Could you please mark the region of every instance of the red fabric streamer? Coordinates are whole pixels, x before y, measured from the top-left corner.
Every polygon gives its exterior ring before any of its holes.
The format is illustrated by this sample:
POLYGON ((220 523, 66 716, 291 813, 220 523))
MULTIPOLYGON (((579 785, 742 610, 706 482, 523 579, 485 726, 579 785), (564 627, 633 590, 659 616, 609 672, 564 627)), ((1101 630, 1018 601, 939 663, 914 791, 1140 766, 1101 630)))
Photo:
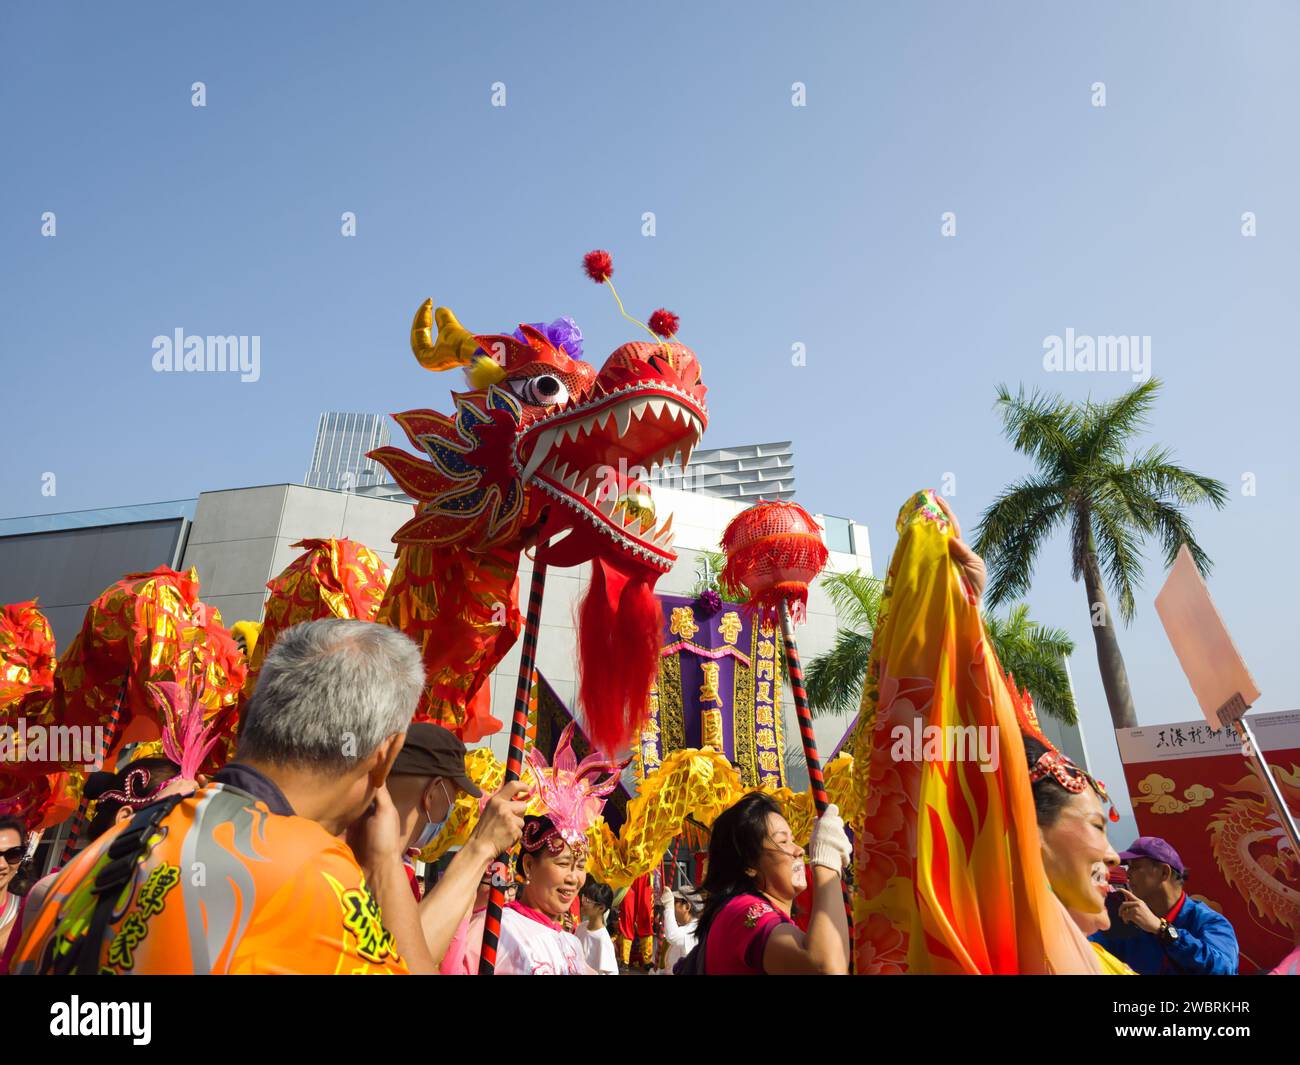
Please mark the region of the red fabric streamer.
POLYGON ((663 623, 661 606, 652 589, 656 574, 646 569, 626 573, 609 561, 598 558, 592 561, 592 576, 588 592, 578 609, 579 695, 585 721, 585 731, 597 748, 611 757, 627 746, 643 725, 648 710, 648 693, 657 675, 660 638, 663 623))

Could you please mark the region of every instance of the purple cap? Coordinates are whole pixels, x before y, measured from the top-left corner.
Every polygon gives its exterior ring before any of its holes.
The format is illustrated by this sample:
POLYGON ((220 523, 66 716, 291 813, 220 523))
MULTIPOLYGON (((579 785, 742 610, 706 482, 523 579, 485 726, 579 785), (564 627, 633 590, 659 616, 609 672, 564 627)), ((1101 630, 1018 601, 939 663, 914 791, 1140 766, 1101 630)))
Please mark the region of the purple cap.
POLYGON ((1120 862, 1129 862, 1136 858, 1145 858, 1168 865, 1181 876, 1187 872, 1178 853, 1168 842, 1158 837, 1139 837, 1129 848, 1119 854, 1120 862))

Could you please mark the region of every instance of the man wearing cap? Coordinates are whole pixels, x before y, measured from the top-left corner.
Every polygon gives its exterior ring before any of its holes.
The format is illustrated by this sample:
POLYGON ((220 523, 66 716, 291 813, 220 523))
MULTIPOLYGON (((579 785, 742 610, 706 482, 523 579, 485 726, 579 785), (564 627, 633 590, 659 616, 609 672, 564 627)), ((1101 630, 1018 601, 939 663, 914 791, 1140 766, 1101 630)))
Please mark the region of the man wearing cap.
POLYGON ((1189 874, 1177 852, 1167 841, 1157 837, 1140 837, 1118 857, 1127 868, 1130 888, 1115 888, 1126 900, 1119 907, 1119 918, 1140 933, 1126 936, 1115 928, 1093 934, 1092 939, 1141 975, 1237 975, 1239 952, 1235 933, 1228 920, 1205 904, 1190 897, 1184 888, 1189 874))
MULTIPOLYGON (((421 894, 413 863, 413 857, 435 840, 460 795, 482 799, 482 792, 467 775, 465 764, 466 749, 462 741, 445 728, 428 722, 412 723, 387 779, 387 786, 400 820, 402 837, 406 842, 406 870, 417 900, 421 894)), ((437 884, 420 903, 419 918, 431 956, 441 961, 463 916, 472 907, 479 884, 489 864, 519 841, 525 807, 524 784, 514 781, 487 801, 471 836, 454 857, 437 884)))

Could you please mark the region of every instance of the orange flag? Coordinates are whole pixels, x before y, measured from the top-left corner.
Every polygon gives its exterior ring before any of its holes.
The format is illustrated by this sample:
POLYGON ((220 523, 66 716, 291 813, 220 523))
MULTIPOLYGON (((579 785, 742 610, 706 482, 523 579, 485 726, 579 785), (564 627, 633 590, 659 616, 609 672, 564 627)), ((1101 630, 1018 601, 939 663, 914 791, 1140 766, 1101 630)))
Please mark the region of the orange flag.
POLYGON ((948 544, 954 533, 932 490, 909 498, 898 518, 899 541, 892 559, 869 662, 855 747, 855 786, 862 795, 861 814, 855 821, 854 956, 857 973, 1097 973, 1095 954, 1052 893, 1045 873, 1017 708, 1021 698, 1006 679, 984 630, 974 593, 949 555, 948 544))

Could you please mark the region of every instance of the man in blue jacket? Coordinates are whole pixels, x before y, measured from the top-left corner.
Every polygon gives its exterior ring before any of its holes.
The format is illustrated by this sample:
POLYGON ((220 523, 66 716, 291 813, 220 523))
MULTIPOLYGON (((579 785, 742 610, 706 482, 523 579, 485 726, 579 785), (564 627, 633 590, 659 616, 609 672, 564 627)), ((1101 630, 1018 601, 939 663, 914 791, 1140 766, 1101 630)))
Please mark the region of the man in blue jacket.
POLYGON ((1239 952, 1235 933, 1228 920, 1208 906, 1189 897, 1184 887, 1189 874, 1174 848, 1160 837, 1140 837, 1118 857, 1127 867, 1130 889, 1116 888, 1124 900, 1118 907, 1120 922, 1090 937, 1142 975, 1237 975, 1239 952))

